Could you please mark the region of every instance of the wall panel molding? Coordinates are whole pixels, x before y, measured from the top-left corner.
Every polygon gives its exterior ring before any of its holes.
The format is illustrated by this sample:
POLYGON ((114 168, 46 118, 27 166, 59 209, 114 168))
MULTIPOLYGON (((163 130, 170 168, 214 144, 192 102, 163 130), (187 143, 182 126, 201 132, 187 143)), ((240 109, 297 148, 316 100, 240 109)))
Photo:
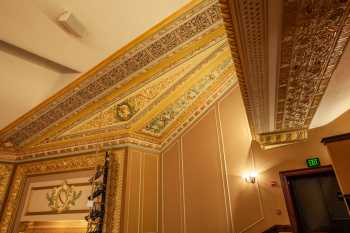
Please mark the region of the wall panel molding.
POLYGON ((183 213, 182 218, 183 233, 187 233, 186 213, 185 194, 185 188, 184 181, 185 183, 184 175, 184 171, 183 152, 183 140, 182 135, 180 140, 179 147, 179 159, 180 183, 181 196, 182 210, 183 213))
MULTIPOLYGON (((232 213, 231 201, 228 180, 227 162, 226 159, 225 146, 223 141, 222 124, 220 117, 219 105, 220 101, 216 104, 215 109, 215 117, 217 130, 218 138, 218 145, 220 152, 220 159, 221 165, 222 179, 225 198, 225 202, 227 219, 227 223, 229 227, 229 232, 233 232, 234 227, 234 223, 232 213)), ((230 91, 227 95, 231 93, 230 91)))

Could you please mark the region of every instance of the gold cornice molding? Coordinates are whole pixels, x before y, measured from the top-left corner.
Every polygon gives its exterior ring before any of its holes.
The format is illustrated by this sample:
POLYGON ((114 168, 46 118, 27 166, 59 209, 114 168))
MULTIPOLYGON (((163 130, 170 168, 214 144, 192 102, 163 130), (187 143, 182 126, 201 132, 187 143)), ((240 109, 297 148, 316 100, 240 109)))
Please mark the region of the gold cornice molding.
POLYGON ((242 62, 241 57, 242 52, 241 51, 242 45, 239 39, 239 33, 237 21, 235 19, 235 11, 233 1, 225 0, 219 0, 219 2, 228 40, 231 50, 231 55, 233 59, 235 66, 236 73, 238 80, 241 92, 242 97, 247 115, 247 117, 252 135, 253 138, 255 138, 255 133, 256 129, 253 118, 253 110, 252 106, 250 102, 250 97, 248 91, 248 85, 245 76, 245 71, 243 70, 243 66, 242 62))
POLYGON ((292 130, 278 131, 260 134, 259 133, 258 140, 257 140, 262 148, 265 149, 273 148, 273 147, 290 144, 304 141, 307 139, 308 133, 307 129, 301 129, 299 130, 292 130))
POLYGON ((239 64, 242 71, 240 85, 249 121, 253 132, 257 133, 264 132, 269 130, 269 99, 268 60, 267 11, 267 0, 245 0, 247 1, 234 0, 230 1, 224 0, 221 3, 227 33, 233 37, 232 42, 233 53, 237 53, 236 57, 238 61, 234 64, 239 64))
MULTIPOLYGON (((95 169, 98 164, 103 165, 104 161, 104 157, 102 153, 98 154, 99 155, 93 154, 69 157, 67 158, 51 159, 38 162, 23 163, 18 165, 14 174, 9 193, 1 218, 0 233, 8 233, 12 232, 16 215, 26 179, 30 176, 35 176, 63 172, 70 172, 74 171, 95 169)), ((112 179, 108 188, 109 204, 106 212, 110 214, 107 219, 114 222, 108 225, 108 232, 119 233, 120 231, 121 203, 123 191, 123 179, 124 173, 123 171, 126 149, 121 149, 112 152, 111 160, 111 164, 109 176, 117 177, 117 179, 112 179)))

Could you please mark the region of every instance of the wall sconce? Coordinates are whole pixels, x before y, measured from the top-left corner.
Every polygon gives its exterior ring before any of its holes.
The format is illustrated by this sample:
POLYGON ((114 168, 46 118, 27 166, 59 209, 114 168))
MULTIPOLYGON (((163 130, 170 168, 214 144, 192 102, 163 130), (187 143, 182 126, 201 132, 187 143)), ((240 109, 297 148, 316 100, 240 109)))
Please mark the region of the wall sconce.
POLYGON ((243 179, 248 183, 250 183, 254 184, 256 181, 257 173, 254 171, 247 173, 243 175, 243 179))

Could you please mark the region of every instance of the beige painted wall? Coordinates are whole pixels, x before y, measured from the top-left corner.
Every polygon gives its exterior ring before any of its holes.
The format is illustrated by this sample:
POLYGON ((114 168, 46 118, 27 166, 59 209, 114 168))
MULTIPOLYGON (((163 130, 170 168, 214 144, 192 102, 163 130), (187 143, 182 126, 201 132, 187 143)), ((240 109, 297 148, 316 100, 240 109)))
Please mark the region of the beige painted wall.
POLYGON ((158 232, 158 182, 159 170, 158 166, 159 162, 159 154, 154 153, 132 148, 128 148, 127 159, 127 166, 123 214, 123 233, 130 233, 158 232))
POLYGON ((223 99, 218 102, 196 123, 163 152, 161 162, 161 184, 162 188, 161 197, 162 214, 160 218, 160 227, 163 233, 174 233, 185 232, 190 233, 223 232, 243 232, 257 222, 261 221, 263 217, 259 188, 257 184, 248 184, 242 180, 241 175, 246 171, 250 170, 254 165, 250 151, 251 137, 240 94, 238 87, 234 87, 223 99))
POLYGON ((294 144, 263 151, 258 144, 251 141, 248 124, 238 88, 235 88, 206 113, 204 117, 197 122, 163 152, 161 160, 161 204, 160 227, 163 233, 185 232, 189 233, 206 232, 233 232, 240 233, 244 232, 259 233, 276 224, 289 224, 289 220, 280 183, 279 172, 289 170, 305 168, 307 158, 316 156, 320 158, 322 165, 333 164, 326 148, 320 141, 323 137, 350 132, 350 112, 346 113, 333 122, 323 127, 310 130, 308 140, 302 143, 294 144), (258 184, 248 184, 240 177, 244 172, 255 169, 259 173, 258 184), (276 181, 277 185, 273 185, 276 181))

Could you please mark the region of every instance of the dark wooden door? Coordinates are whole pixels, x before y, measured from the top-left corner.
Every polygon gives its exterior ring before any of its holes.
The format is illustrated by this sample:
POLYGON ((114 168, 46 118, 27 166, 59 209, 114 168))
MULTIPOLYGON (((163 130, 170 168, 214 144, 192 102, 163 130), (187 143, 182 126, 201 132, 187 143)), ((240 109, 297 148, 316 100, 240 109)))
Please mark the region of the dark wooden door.
POLYGON ((293 227, 295 232, 300 233, 350 233, 350 219, 334 173, 331 167, 325 167, 318 169, 306 169, 281 173, 281 175, 289 213, 293 227))

